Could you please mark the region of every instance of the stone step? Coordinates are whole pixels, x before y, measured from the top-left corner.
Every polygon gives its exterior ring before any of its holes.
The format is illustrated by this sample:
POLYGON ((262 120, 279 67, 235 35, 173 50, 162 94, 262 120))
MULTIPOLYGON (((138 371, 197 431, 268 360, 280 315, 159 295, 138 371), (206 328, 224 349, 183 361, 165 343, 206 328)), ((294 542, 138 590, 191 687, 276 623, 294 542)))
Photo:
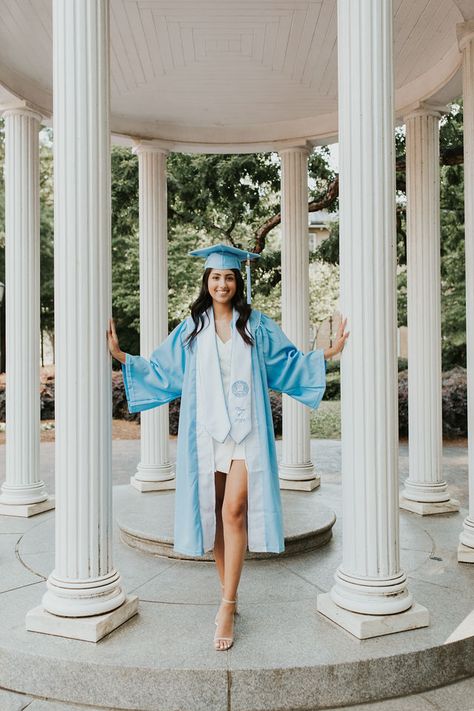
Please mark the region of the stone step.
MULTIPOLYGON (((175 490, 140 493, 131 486, 115 487, 115 514, 123 543, 148 553, 172 558, 198 560, 202 562, 213 561, 213 556, 209 553, 197 559, 173 552, 173 529, 175 490)), ((281 494, 284 520, 285 550, 282 554, 246 551, 246 559, 264 559, 290 556, 323 546, 330 540, 336 519, 334 511, 322 503, 320 497, 311 496, 311 492, 303 492, 283 490, 281 494)))
MULTIPOLYGON (((449 685, 418 694, 372 702, 372 703, 338 707, 338 711, 474 711, 474 676, 449 685)), ((60 702, 48 699, 40 699, 0 689, 0 711, 50 711, 116 711, 111 707, 96 707, 60 702)), ((326 707, 317 711, 331 711, 335 708, 326 707)))

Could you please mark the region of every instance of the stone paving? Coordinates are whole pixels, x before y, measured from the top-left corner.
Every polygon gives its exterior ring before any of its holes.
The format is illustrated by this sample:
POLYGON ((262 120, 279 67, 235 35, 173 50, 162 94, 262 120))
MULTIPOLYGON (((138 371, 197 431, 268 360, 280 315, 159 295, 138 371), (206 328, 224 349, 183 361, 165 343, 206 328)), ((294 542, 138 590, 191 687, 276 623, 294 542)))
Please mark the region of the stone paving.
MULTIPOLYGON (((235 700, 223 696, 219 703, 203 705, 199 699, 194 708, 258 711, 272 706, 255 704, 242 693, 238 702, 239 670, 279 667, 288 669, 300 663, 315 664, 323 658, 337 662, 350 658, 362 660, 438 644, 474 609, 474 567, 455 562, 456 542, 468 504, 466 447, 448 446, 444 448, 444 471, 452 496, 461 501, 460 513, 423 517, 401 510, 401 559, 416 599, 427 606, 433 618, 429 628, 361 641, 314 612, 314 595, 331 587, 334 570, 341 557, 341 512, 340 441, 312 440, 312 454, 323 483, 313 494, 333 508, 338 518, 333 530, 334 538, 325 548, 284 560, 246 561, 241 586, 241 612, 236 621, 236 642, 230 652, 218 653, 211 649, 209 623, 216 607, 216 578, 213 564, 187 561, 174 561, 144 554, 124 546, 115 536, 114 561, 122 574, 127 591, 140 595, 140 614, 96 646, 23 631, 23 611, 39 602, 47 575, 53 566, 52 543, 54 511, 27 520, 14 517, 0 517, 0 601, 5 617, 4 632, 0 631, 0 667, 8 668, 8 660, 1 655, 8 643, 23 654, 27 645, 35 644, 36 668, 53 651, 81 663, 98 659, 99 649, 103 660, 129 655, 140 666, 147 664, 186 666, 189 670, 204 666, 218 674, 233 673, 235 700)), ((474 678, 416 694, 349 707, 361 711, 426 711, 431 710, 474 711, 474 678)), ((89 707, 49 701, 31 687, 22 689, 36 696, 0 692, 0 711, 59 711, 100 708, 89 701, 89 707)), ((139 440, 113 442, 114 491, 123 490, 139 459, 139 440)), ((41 473, 53 494, 54 443, 41 445, 41 473)), ((407 476, 407 446, 400 445, 400 482, 407 476)), ((0 477, 4 476, 4 447, 0 447, 0 477)), ((171 703, 157 708, 174 711, 182 708, 171 703)), ((325 707, 304 705, 306 711, 325 707)), ((294 709, 280 703, 275 709, 294 709)), ((440 666, 439 683, 444 683, 440 666)), ((171 440, 172 457, 176 443, 171 440)), ((190 692, 194 683, 189 676, 190 692)), ((227 683, 222 676, 224 693, 227 683)))
MULTIPOLYGON (((459 500, 462 508, 468 508, 467 465, 467 447, 445 441, 443 451, 444 475, 449 484, 452 497, 459 500)), ((316 464, 318 471, 325 480, 340 484, 340 440, 319 440, 313 439, 311 443, 313 460, 316 464)), ((140 440, 113 440, 113 485, 129 483, 130 476, 140 459, 140 440)), ((46 483, 49 491, 54 494, 54 442, 46 442, 41 444, 40 461, 41 476, 46 483)), ((401 483, 408 475, 408 444, 401 443, 399 451, 399 466, 401 483)), ((5 479, 5 446, 0 444, 0 480, 5 479)), ((174 459, 176 451, 176 438, 170 438, 170 458, 174 459)), ((277 452, 281 451, 281 440, 276 440, 277 452)))

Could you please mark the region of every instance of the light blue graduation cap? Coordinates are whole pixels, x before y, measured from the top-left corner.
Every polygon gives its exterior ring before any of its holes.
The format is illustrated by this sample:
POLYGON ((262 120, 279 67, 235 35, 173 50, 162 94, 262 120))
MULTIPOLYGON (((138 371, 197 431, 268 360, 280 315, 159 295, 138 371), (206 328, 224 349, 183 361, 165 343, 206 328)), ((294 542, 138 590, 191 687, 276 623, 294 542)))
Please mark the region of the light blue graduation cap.
POLYGON ((194 250, 188 255, 206 258, 204 268, 223 269, 241 269, 241 262, 246 261, 247 295, 247 303, 251 304, 251 289, 250 260, 258 259, 261 255, 220 243, 210 247, 194 250))

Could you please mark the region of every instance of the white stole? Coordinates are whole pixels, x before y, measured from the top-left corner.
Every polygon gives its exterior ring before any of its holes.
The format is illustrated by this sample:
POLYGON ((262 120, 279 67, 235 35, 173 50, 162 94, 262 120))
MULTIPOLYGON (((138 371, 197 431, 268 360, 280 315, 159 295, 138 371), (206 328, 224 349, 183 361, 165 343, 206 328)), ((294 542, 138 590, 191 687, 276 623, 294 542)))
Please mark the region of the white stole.
POLYGON ((232 338, 231 375, 227 409, 225 399, 216 340, 214 313, 212 305, 207 310, 207 322, 197 337, 197 369, 199 393, 202 406, 202 424, 210 435, 219 442, 224 442, 228 434, 238 443, 242 441, 251 430, 251 346, 245 343, 235 326, 239 314, 234 308, 232 322, 232 338))

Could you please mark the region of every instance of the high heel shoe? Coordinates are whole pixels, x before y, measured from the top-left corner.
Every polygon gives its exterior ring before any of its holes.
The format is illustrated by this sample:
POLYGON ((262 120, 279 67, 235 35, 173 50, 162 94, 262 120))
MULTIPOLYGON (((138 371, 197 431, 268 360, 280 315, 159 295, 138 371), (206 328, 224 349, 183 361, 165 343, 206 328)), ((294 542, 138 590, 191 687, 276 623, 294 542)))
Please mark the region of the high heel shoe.
MULTIPOLYGON (((236 591, 235 596, 235 609, 234 613, 237 614, 239 614, 237 603, 238 603, 238 594, 236 591)), ((215 618, 215 625, 219 624, 218 623, 218 613, 217 611, 215 618)), ((224 585, 221 584, 222 590, 224 590, 224 585)))
MULTIPOLYGON (((214 643, 216 651, 227 651, 233 645, 234 635, 232 634, 232 637, 228 637, 218 636, 217 629, 214 636, 214 643), (221 647, 215 644, 221 641, 230 642, 226 646, 221 648, 221 647)), ((221 602, 232 604, 236 604, 236 600, 228 600, 223 597, 221 602)), ((235 609, 232 618, 234 624, 234 619, 235 609)), ((233 634, 233 626, 232 628, 232 632, 233 634)))

